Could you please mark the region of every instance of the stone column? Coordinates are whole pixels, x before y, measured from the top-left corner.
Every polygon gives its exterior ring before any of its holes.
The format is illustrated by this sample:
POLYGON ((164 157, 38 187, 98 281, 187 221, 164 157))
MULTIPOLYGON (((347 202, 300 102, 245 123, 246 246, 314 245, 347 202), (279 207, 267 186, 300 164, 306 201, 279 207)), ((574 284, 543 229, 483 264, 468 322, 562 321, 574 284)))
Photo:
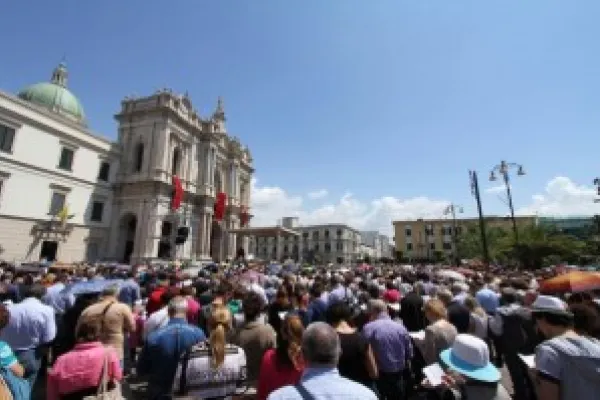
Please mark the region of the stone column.
POLYGON ((246 235, 244 235, 241 237, 242 243, 242 247, 246 256, 248 255, 250 250, 249 247, 250 238, 246 235))
POLYGON ((276 244, 276 260, 277 262, 281 262, 282 255, 282 251, 281 234, 278 232, 276 236, 275 242, 276 244))
POLYGON ((231 233, 230 236, 230 252, 229 257, 233 259, 234 258, 235 258, 237 251, 237 234, 235 233, 231 233))
POLYGON ((211 244, 212 226, 212 212, 205 212, 204 214, 204 218, 205 230, 206 234, 203 241, 204 245, 204 253, 209 259, 211 255, 211 250, 212 242, 211 244))

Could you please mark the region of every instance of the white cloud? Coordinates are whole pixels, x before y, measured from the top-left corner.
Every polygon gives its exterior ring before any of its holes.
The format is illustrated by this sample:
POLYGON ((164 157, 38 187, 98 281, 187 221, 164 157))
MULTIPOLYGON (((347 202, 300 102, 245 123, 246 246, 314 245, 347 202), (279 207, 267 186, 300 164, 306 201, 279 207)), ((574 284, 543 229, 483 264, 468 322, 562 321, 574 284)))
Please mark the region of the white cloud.
POLYGON ((548 182, 543 193, 533 195, 530 205, 518 210, 518 214, 533 214, 555 216, 578 216, 600 214, 600 204, 593 202, 598 197, 595 188, 583 185, 578 185, 569 178, 560 176, 554 178, 548 182))
POLYGON ((399 199, 392 197, 384 197, 366 202, 358 200, 350 193, 346 193, 336 202, 330 202, 313 209, 306 209, 302 197, 289 194, 284 189, 277 187, 260 186, 257 180, 253 180, 251 205, 254 216, 252 226, 267 226, 276 224, 281 217, 288 216, 295 216, 300 218, 301 224, 305 225, 327 223, 344 223, 361 230, 365 229, 376 230, 391 236, 392 227, 391 220, 436 217, 441 217, 445 208, 450 202, 420 197, 409 199, 399 199))
POLYGON ((322 190, 312 191, 314 192, 309 192, 307 196, 309 199, 314 200, 325 198, 328 194, 328 191, 325 189, 320 189, 322 190))
MULTIPOLYGON (((281 188, 277 187, 259 186, 257 180, 252 181, 252 208, 254 216, 252 226, 267 226, 276 224, 281 217, 288 216, 300 217, 300 223, 304 225, 327 223, 344 223, 360 230, 376 230, 393 237, 391 221, 395 220, 423 218, 441 218, 450 200, 434 199, 424 196, 405 199, 386 196, 368 201, 361 201, 348 192, 335 202, 328 202, 316 208, 309 208, 304 202, 302 196, 291 195, 281 188)), ((556 216, 600 214, 600 205, 593 202, 596 197, 595 189, 577 184, 565 177, 556 177, 548 182, 543 193, 533 195, 530 204, 517 210, 517 214, 526 215, 536 214, 556 216)))

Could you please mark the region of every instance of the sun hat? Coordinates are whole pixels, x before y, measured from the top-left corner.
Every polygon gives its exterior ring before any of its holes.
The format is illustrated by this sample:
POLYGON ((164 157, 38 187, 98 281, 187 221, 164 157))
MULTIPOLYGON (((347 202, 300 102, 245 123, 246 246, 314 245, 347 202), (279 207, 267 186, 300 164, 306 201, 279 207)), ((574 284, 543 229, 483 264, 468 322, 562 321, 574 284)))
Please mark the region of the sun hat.
POLYGON ((532 313, 545 313, 559 315, 571 316, 573 315, 568 309, 566 303, 557 297, 553 296, 545 295, 539 295, 533 303, 531 307, 532 313))
POLYGON ((483 340, 468 334, 458 334, 451 348, 441 352, 440 357, 443 363, 452 369, 467 377, 478 381, 487 382, 497 382, 501 380, 501 375, 498 369, 490 362, 488 346, 483 340))

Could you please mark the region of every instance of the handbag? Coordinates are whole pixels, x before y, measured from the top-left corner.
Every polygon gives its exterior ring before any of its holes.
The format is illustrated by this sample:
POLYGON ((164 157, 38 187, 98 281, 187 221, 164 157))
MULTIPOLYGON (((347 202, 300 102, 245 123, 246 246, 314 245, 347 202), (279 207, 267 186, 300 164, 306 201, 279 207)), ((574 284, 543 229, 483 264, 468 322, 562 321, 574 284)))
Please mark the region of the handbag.
POLYGON ((0 375, 6 386, 10 392, 12 396, 13 400, 30 400, 31 396, 31 386, 29 381, 18 376, 13 373, 10 369, 6 368, 0 368, 0 375))
POLYGON ((115 382, 115 386, 112 390, 108 390, 108 364, 109 354, 107 349, 105 352, 101 376, 96 395, 87 396, 83 397, 83 400, 122 400, 123 398, 120 385, 115 382))

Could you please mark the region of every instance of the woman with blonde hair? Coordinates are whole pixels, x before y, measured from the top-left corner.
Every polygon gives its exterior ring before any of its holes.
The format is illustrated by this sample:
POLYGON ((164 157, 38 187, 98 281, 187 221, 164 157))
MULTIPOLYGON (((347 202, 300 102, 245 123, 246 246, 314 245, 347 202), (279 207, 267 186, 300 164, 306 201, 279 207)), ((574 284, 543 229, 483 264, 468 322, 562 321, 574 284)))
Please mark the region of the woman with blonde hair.
POLYGON ((257 395, 257 400, 265 400, 273 391, 287 385, 294 385, 298 383, 304 369, 304 364, 301 352, 302 337, 304 332, 304 326, 300 317, 294 313, 288 313, 283 320, 280 331, 276 338, 277 344, 276 349, 267 350, 264 355, 262 361, 258 380, 257 395))
POLYGON ((426 318, 430 323, 426 328, 424 338, 421 340, 416 339, 415 341, 420 350, 426 365, 434 363, 438 361, 439 354, 444 350, 451 347, 457 334, 457 329, 447 319, 447 310, 442 301, 438 299, 429 299, 424 306, 424 313, 426 318))
POLYGON ((464 300, 464 305, 470 312, 470 320, 469 333, 483 340, 487 340, 488 315, 485 311, 480 305, 478 301, 472 296, 467 296, 464 300))
POLYGON ((177 371, 174 383, 174 391, 192 398, 210 399, 214 398, 227 399, 244 393, 246 389, 246 357, 243 349, 227 342, 228 334, 232 327, 232 316, 228 307, 224 305, 215 305, 212 310, 208 323, 210 332, 208 340, 192 347, 189 351, 184 354, 183 359, 177 371), (182 378, 182 371, 186 372, 182 378))

